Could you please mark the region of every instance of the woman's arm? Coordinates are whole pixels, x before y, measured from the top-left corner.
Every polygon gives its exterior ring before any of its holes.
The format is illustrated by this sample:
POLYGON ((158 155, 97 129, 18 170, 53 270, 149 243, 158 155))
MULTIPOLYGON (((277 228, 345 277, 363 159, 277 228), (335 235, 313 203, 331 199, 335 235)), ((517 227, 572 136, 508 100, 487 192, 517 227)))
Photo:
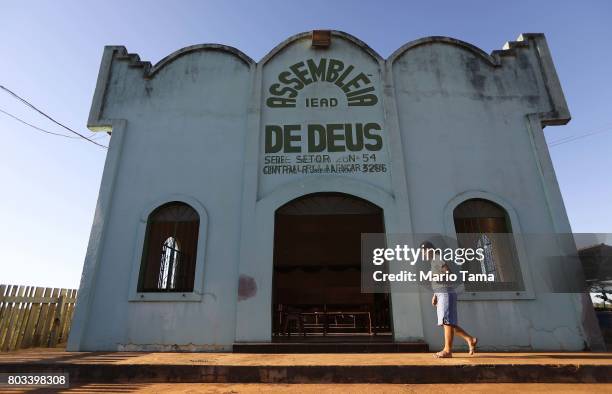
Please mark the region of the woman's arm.
POLYGON ((432 298, 432 305, 435 306, 437 305, 437 296, 434 294, 432 298))

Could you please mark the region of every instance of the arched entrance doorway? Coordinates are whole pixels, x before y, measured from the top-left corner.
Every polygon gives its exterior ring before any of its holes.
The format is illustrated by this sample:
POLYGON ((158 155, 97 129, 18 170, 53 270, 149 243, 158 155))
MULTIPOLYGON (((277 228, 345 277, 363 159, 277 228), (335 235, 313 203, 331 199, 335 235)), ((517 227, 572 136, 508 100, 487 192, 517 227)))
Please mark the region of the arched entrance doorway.
POLYGON ((274 232, 274 258, 272 305, 272 337, 274 341, 377 341, 392 340, 389 294, 371 294, 361 293, 361 233, 384 233, 383 209, 363 199, 351 195, 339 193, 316 193, 294 199, 276 210, 274 232))

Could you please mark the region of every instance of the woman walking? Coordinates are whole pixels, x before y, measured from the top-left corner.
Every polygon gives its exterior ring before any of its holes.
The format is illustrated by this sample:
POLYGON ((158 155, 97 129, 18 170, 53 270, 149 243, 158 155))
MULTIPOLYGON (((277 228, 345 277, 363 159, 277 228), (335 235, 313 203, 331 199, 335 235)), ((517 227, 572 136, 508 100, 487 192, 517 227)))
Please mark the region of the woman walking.
MULTIPOLYGON (((452 345, 455 334, 463 338, 467 343, 470 356, 475 353, 478 340, 469 334, 458 325, 457 306, 457 294, 455 290, 456 283, 445 279, 437 280, 432 280, 432 288, 434 292, 432 299, 432 304, 437 310, 437 317, 438 325, 443 327, 444 333, 444 345, 443 349, 433 355, 436 358, 452 358, 452 345)), ((436 249, 432 243, 426 242, 421 246, 426 260, 430 260, 432 274, 437 278, 441 277, 446 278, 445 274, 451 274, 452 272, 448 264, 436 256, 436 249)))

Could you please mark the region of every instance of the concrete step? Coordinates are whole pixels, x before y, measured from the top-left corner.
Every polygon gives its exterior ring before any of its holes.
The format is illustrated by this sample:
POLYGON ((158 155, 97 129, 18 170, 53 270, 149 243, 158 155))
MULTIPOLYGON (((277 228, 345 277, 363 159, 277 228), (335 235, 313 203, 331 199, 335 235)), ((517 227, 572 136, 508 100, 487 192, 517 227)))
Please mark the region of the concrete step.
POLYGON ((363 342, 315 342, 310 341, 306 342, 249 343, 233 343, 233 353, 263 353, 267 354, 274 353, 416 353, 429 351, 428 345, 423 342, 406 342, 402 343, 392 342, 375 342, 371 343, 363 342))
POLYGON ((317 366, 223 365, 135 365, 66 364, 62 365, 41 363, 24 370, 23 365, 6 364, 1 366, 2 372, 9 373, 40 372, 40 373, 63 372, 68 373, 71 382, 88 383, 280 383, 392 383, 396 384, 435 383, 558 383, 612 383, 612 366, 592 365, 587 366, 565 365, 513 365, 509 364, 483 365, 373 365, 345 366, 337 365, 317 366))
POLYGON ((612 383, 612 353, 479 353, 472 358, 463 353, 456 353, 452 359, 434 359, 428 353, 320 354, 261 354, 205 353, 87 352, 77 353, 32 350, 0 354, 0 373, 40 373, 61 372, 68 373, 71 384, 100 383, 146 384, 151 383, 281 383, 289 384, 310 383, 328 384, 333 383, 371 384, 378 383, 409 384, 473 383, 612 383))
POLYGON ((344 393, 401 394, 414 393, 429 394, 480 394, 503 393, 560 393, 581 394, 604 393, 609 392, 612 388, 610 384, 541 384, 526 384, 522 383, 512 384, 495 383, 491 384, 412 384, 408 385, 400 384, 284 384, 200 383, 141 383, 107 384, 86 383, 71 385, 69 392, 80 393, 143 393, 186 394, 203 393, 278 394, 333 394, 344 393))
POLYGON ((42 373, 61 372, 68 373, 70 382, 81 383, 371 383, 415 384, 420 383, 436 384, 441 383, 612 383, 612 366, 596 365, 581 366, 571 365, 517 365, 507 364, 485 365, 360 365, 349 366, 341 365, 288 366, 254 365, 144 365, 54 364, 40 363, 25 369, 23 365, 9 364, 2 365, 0 369, 5 373, 42 373))

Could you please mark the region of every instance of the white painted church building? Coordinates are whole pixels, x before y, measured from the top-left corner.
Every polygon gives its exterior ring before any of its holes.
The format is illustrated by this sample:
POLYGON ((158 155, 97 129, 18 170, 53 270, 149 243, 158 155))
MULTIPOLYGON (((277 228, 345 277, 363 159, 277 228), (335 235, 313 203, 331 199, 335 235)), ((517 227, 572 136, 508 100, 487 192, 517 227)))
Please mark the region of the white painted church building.
POLYGON ((576 254, 574 243, 538 245, 524 241, 528 234, 565 234, 572 233, 542 129, 567 123, 571 117, 543 34, 524 34, 489 55, 471 44, 445 37, 428 37, 407 43, 386 59, 355 37, 339 31, 313 31, 289 37, 257 63, 237 49, 212 43, 179 49, 153 66, 118 45, 105 47, 88 123, 90 130, 112 133, 68 344, 72 351, 232 351, 237 344, 267 344, 295 341, 423 343, 437 349, 443 341, 428 291, 363 294, 359 282, 360 233, 436 233, 452 237, 465 233, 508 233, 516 241, 511 258, 499 258, 492 269, 511 278, 517 286, 462 293, 459 303, 459 324, 479 337, 479 347, 488 350, 581 350, 597 347, 599 334, 589 298, 582 294, 540 291, 552 279, 542 263, 543 256, 576 254))

